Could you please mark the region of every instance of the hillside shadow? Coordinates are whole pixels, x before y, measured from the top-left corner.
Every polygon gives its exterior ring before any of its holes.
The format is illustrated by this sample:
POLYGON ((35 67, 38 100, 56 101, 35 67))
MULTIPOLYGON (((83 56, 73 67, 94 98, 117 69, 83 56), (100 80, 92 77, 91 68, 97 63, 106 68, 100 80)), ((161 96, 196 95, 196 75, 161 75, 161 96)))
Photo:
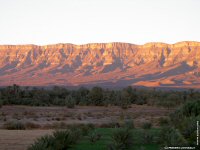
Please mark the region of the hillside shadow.
MULTIPOLYGON (((197 68, 196 67, 192 67, 188 65, 185 62, 183 63, 179 66, 175 68, 162 73, 149 74, 136 78, 128 80, 120 80, 115 83, 116 86, 128 86, 135 83, 142 81, 145 81, 156 80, 160 79, 164 77, 167 78, 172 76, 176 76, 179 75, 184 74, 193 70, 197 68)), ((110 83, 114 84, 111 82, 110 82, 110 83)))

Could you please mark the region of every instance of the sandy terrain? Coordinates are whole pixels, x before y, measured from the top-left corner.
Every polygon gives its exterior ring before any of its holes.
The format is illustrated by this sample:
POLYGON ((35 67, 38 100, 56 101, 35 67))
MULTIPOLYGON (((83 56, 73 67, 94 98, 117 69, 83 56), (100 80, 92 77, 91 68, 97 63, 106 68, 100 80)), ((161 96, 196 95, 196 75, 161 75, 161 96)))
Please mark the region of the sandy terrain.
POLYGON ((136 126, 138 126, 145 121, 151 121, 156 127, 158 118, 166 116, 173 110, 162 108, 150 106, 142 105, 144 106, 138 105, 132 105, 132 107, 126 110, 124 110, 118 107, 112 106, 108 107, 88 106, 78 106, 73 109, 71 109, 64 107, 41 107, 19 106, 3 106, 0 110, 0 128, 6 123, 10 121, 19 121, 23 122, 34 123, 41 126, 42 128, 46 128, 53 125, 60 123, 70 124, 77 123, 92 123, 98 125, 104 124, 112 122, 117 122, 121 121, 125 119, 133 119, 136 126))
POLYGON ((29 145, 33 143, 35 139, 43 135, 52 133, 52 130, 0 130, 0 150, 26 150, 29 145))

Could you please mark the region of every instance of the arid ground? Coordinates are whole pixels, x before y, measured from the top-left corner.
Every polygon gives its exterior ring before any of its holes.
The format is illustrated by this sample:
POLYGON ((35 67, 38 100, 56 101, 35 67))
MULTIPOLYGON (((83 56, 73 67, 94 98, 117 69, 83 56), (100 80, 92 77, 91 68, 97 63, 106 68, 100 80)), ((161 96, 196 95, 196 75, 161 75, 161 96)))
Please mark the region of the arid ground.
POLYGON ((157 126, 157 120, 161 117, 166 117, 174 109, 169 109, 152 106, 142 105, 132 105, 131 108, 126 109, 122 109, 119 107, 112 106, 108 107, 98 106, 77 106, 72 109, 65 107, 40 107, 18 106, 3 106, 0 110, 0 127, 2 128, 4 123, 12 121, 17 121, 29 123, 35 123, 43 128, 47 128, 52 125, 55 125, 59 123, 71 124, 78 123, 91 123, 97 125, 101 125, 114 122, 119 122, 126 119, 133 119, 136 126, 138 126, 145 121, 149 121, 155 126, 157 126))
POLYGON ((98 126, 104 126, 107 124, 114 122, 121 122, 126 119, 133 119, 136 127, 140 127, 145 121, 150 121, 154 127, 158 125, 158 119, 161 117, 168 117, 169 113, 173 111, 173 109, 169 109, 163 108, 144 105, 143 106, 139 105, 132 105, 132 107, 125 110, 119 107, 111 106, 106 107, 96 106, 76 106, 73 110, 65 107, 40 107, 18 106, 3 106, 0 110, 0 127, 2 128, 0 131, 0 140, 1 150, 23 150, 27 148, 36 138, 48 133, 52 133, 52 129, 68 124, 92 123, 98 126), (14 130, 5 130, 5 124, 12 121, 17 121, 29 124, 35 124, 30 126, 30 128, 35 126, 38 129, 14 130))
POLYGON ((52 130, 0 130, 0 150, 26 150, 28 146, 29 145, 33 143, 35 139, 46 134, 48 134, 52 133, 52 130))

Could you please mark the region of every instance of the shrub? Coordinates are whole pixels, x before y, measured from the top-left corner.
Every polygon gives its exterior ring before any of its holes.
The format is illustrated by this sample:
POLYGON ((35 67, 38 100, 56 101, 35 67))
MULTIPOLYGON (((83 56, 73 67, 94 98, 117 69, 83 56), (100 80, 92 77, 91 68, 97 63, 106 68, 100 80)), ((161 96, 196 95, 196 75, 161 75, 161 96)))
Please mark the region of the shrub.
POLYGON ((123 109, 128 109, 128 104, 127 104, 124 103, 119 106, 123 109))
POLYGON ((13 122, 8 122, 3 125, 3 128, 10 130, 25 130, 26 128, 24 123, 17 121, 11 121, 13 122))
POLYGON ((76 103, 75 99, 70 95, 66 97, 65 100, 66 102, 65 103, 68 108, 74 108, 76 103))
POLYGON ((75 131, 71 132, 73 131, 64 130, 66 131, 56 131, 53 133, 54 141, 54 145, 56 146, 53 146, 57 149, 60 149, 61 150, 70 148, 72 145, 73 144, 75 144, 79 138, 79 136, 77 139, 77 135, 75 131))
POLYGON ((98 106, 103 105, 103 92, 104 92, 102 88, 100 87, 93 87, 90 91, 88 95, 88 96, 90 103, 98 106))
POLYGON ((147 103, 148 102, 144 99, 136 99, 135 104, 139 105, 143 105, 147 103))
POLYGON ((121 125, 117 122, 112 122, 108 123, 105 123, 100 125, 100 128, 119 128, 120 126, 121 125))
POLYGON ((100 134, 95 131, 91 132, 89 135, 89 139, 91 143, 95 143, 96 141, 100 140, 101 136, 101 134, 100 134))
POLYGON ((69 130, 75 131, 79 130, 81 136, 82 135, 84 136, 89 135, 87 134, 95 128, 93 124, 68 124, 67 127, 69 130))
POLYGON ((30 150, 62 150, 67 150, 71 148, 76 143, 79 138, 77 136, 75 132, 68 130, 64 130, 66 131, 56 131, 52 134, 54 135, 46 135, 36 140, 34 144, 33 144, 27 149, 30 150))
POLYGON ((154 141, 154 137, 153 134, 152 134, 149 132, 144 131, 142 135, 142 140, 144 144, 150 144, 151 142, 151 145, 154 141))
POLYGON ((182 110, 183 115, 188 117, 191 116, 196 116, 200 115, 200 100, 196 100, 196 101, 187 102, 187 103, 183 105, 182 110))
POLYGON ((180 131, 182 135, 183 135, 190 145, 194 145, 192 146, 196 145, 196 140, 197 128, 197 124, 196 122, 200 119, 200 115, 199 117, 194 117, 184 118, 178 127, 178 128, 180 131))
POLYGON ((186 102, 183 106, 178 109, 173 113, 170 116, 171 122, 180 132, 184 138, 185 139, 187 140, 188 144, 192 146, 196 145, 195 140, 196 142, 196 129, 197 129, 196 125, 196 121, 200 119, 200 100, 193 100, 186 102))
POLYGON ((170 120, 168 118, 160 117, 158 121, 160 126, 170 125, 168 124, 170 124, 170 120))
POLYGON ((134 128, 134 121, 131 119, 127 119, 129 120, 125 120, 124 125, 125 128, 132 129, 134 128))
POLYGON ((177 129, 176 129, 172 127, 166 126, 167 127, 163 127, 160 134, 160 142, 165 146, 184 146, 188 143, 187 142, 177 129))
POLYGON ((143 129, 150 129, 152 126, 151 122, 144 122, 142 126, 143 129))
POLYGON ((38 124, 32 123, 33 122, 28 122, 25 124, 25 128, 28 129, 34 129, 42 127, 38 124))
POLYGON ((132 145, 133 138, 132 136, 132 132, 131 134, 130 130, 126 129, 119 129, 117 130, 113 133, 113 134, 111 138, 112 138, 112 142, 109 146, 108 144, 108 149, 111 150, 125 150, 129 149, 132 145))
POLYGON ((3 105, 3 101, 4 100, 0 99, 0 109, 3 105))
POLYGON ((81 126, 80 129, 82 133, 83 137, 84 136, 88 135, 90 131, 94 130, 94 128, 95 128, 93 124, 85 124, 81 126))
POLYGON ((180 123, 183 118, 188 117, 194 116, 195 117, 199 115, 200 115, 200 100, 196 100, 194 101, 190 101, 186 103, 179 109, 174 112, 175 113, 170 114, 170 119, 171 119, 173 123, 177 124, 180 123))
POLYGON ((29 148, 28 146, 28 150, 53 150, 54 140, 53 136, 48 135, 44 135, 46 136, 43 136, 37 139, 34 143, 35 144, 32 144, 29 148))
POLYGON ((3 128, 10 130, 18 130, 33 129, 40 128, 41 126, 37 124, 31 122, 23 123, 19 121, 12 121, 5 123, 3 126, 3 128))

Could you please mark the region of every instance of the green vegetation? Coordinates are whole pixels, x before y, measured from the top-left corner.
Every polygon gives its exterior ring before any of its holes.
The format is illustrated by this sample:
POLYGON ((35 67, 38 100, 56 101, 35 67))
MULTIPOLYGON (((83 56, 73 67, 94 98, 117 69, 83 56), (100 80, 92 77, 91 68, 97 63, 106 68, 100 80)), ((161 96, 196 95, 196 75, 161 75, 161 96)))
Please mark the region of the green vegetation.
POLYGON ((134 129, 135 128, 134 123, 135 122, 131 119, 127 119, 129 120, 125 120, 123 126, 124 127, 128 129, 134 129))
POLYGON ((4 100, 0 99, 0 109, 3 105, 3 101, 4 100))
POLYGON ((181 107, 175 111, 175 112, 170 115, 172 124, 180 133, 183 137, 188 143, 190 145, 195 146, 196 144, 197 125, 197 121, 200 121, 200 100, 196 100, 185 103, 182 107, 181 107))
MULTIPOLYGON (((200 114, 199 108, 200 104, 199 100, 190 100, 185 103, 167 118, 160 118, 159 124, 163 127, 153 128, 151 122, 144 122, 142 128, 135 128, 132 120, 124 120, 122 124, 118 124, 114 123, 107 125, 106 128, 95 128, 92 124, 84 125, 76 125, 68 126, 67 132, 73 133, 73 137, 77 137, 79 140, 75 142, 71 142, 66 141, 61 148, 73 150, 100 150, 104 149, 111 150, 157 150, 162 149, 166 146, 193 146, 199 149, 196 145, 196 139, 197 127, 196 121, 200 119, 200 114)), ((54 138, 51 142, 52 136, 46 136, 39 139, 32 146, 32 148, 38 145, 43 148, 36 150, 46 150, 43 145, 55 145, 53 144, 49 144, 48 141, 52 143, 61 143, 66 140, 63 136, 59 136, 60 138, 55 139, 55 135, 53 133, 54 138)), ((34 150, 33 148, 28 150, 34 150)))
POLYGON ((142 126, 143 129, 150 129, 152 126, 151 122, 144 122, 142 126))
POLYGON ((77 134, 77 131, 66 130, 64 131, 56 131, 52 134, 54 135, 47 135, 40 138, 32 145, 27 149, 29 150, 67 150, 72 147, 72 145, 76 144, 80 137, 78 136, 81 134, 77 134))
POLYGON ((166 118, 162 117, 160 118, 159 119, 159 125, 161 126, 165 126, 169 125, 170 121, 169 118, 166 118))
POLYGON ((112 143, 108 145, 108 149, 111 150, 126 150, 131 148, 133 144, 133 136, 130 130, 128 129, 120 129, 116 130, 113 134, 111 138, 112 143))
POLYGON ((76 103, 74 98, 70 95, 68 95, 68 97, 67 95, 65 99, 66 103, 66 106, 69 108, 74 108, 76 103))
POLYGON ((89 139, 92 144, 96 143, 99 139, 100 141, 101 135, 102 134, 100 134, 95 131, 91 132, 89 135, 89 139))
POLYGON ((66 106, 70 108, 74 108, 76 104, 77 105, 85 105, 108 106, 110 105, 119 106, 124 109, 128 109, 131 104, 145 105, 143 104, 160 106, 164 107, 169 108, 175 107, 185 103, 186 102, 195 100, 200 99, 200 92, 194 90, 182 91, 169 91, 150 89, 136 89, 129 86, 129 87, 119 90, 114 90, 104 89, 100 87, 94 87, 89 89, 82 87, 76 90, 71 90, 63 87, 59 87, 55 86, 56 87, 46 89, 33 87, 32 88, 28 87, 21 87, 17 85, 13 85, 0 89, 0 107, 3 100, 3 104, 27 105, 36 106, 50 106, 54 105, 59 106, 66 106))
POLYGON ((166 126, 168 127, 163 127, 162 131, 161 129, 160 139, 164 147, 165 146, 186 146, 187 144, 187 142, 177 129, 176 129, 172 127, 166 126))
MULTIPOLYGON (((72 109, 77 105, 108 106, 118 106, 124 109, 129 109, 131 104, 160 106, 161 107, 165 107, 169 109, 177 107, 177 109, 167 117, 163 118, 161 117, 158 121, 158 125, 161 125, 155 129, 151 122, 145 122, 140 129, 135 127, 132 118, 126 117, 123 112, 119 117, 120 121, 101 125, 101 128, 95 128, 93 124, 85 125, 77 125, 67 126, 68 130, 54 132, 54 134, 49 136, 45 136, 37 140, 28 150, 49 150, 53 149, 62 150, 68 149, 75 150, 100 150, 104 149, 113 150, 124 150, 128 149, 135 150, 157 150, 165 146, 196 146, 197 121, 200 121, 200 92, 195 90, 181 91, 164 91, 152 89, 133 89, 131 86, 120 90, 114 90, 104 89, 100 87, 94 87, 90 89, 82 87, 76 90, 71 90, 61 87, 56 87, 49 89, 21 87, 15 85, 0 89, 0 108, 2 104, 28 105, 35 106, 65 106, 72 109), (74 139, 79 139, 78 141, 74 139)), ((31 124, 23 124, 19 122, 10 122, 3 125, 5 129, 19 129, 36 128, 37 125, 31 124)), ((128 112, 130 110, 121 110, 124 112, 128 112)), ((78 119, 82 119, 82 117, 77 116, 78 119)), ((67 128, 64 124, 61 126, 67 128)), ((197 150, 200 147, 196 147, 197 150)))
MULTIPOLYGON (((84 136, 82 135, 77 137, 79 140, 74 141, 72 137, 76 137, 75 136, 68 135, 69 133, 73 135, 73 130, 69 129, 61 131, 58 131, 62 133, 62 135, 57 138, 58 136, 54 137, 55 133, 54 134, 49 136, 49 135, 44 136, 36 140, 35 143, 27 150, 51 150, 51 148, 55 148, 54 146, 57 146, 56 150, 60 150, 61 149, 59 145, 64 141, 66 142, 64 143, 62 148, 64 149, 64 144, 66 149, 67 150, 70 146, 70 150, 100 150, 104 149, 111 150, 109 149, 120 150, 127 150, 125 149, 137 150, 141 148, 142 145, 146 150, 159 150, 159 146, 158 142, 154 140, 154 142, 153 143, 149 142, 143 142, 143 137, 144 131, 140 129, 133 129, 131 130, 123 128, 96 128, 95 130, 91 131, 89 135, 84 136), (48 147, 47 149, 47 145, 49 145, 48 147)), ((158 129, 151 129, 146 131, 146 134, 150 134, 153 138, 153 139, 157 139, 158 138, 160 134, 160 130, 158 129)), ((80 132, 78 132, 79 134, 80 135, 80 132)))

